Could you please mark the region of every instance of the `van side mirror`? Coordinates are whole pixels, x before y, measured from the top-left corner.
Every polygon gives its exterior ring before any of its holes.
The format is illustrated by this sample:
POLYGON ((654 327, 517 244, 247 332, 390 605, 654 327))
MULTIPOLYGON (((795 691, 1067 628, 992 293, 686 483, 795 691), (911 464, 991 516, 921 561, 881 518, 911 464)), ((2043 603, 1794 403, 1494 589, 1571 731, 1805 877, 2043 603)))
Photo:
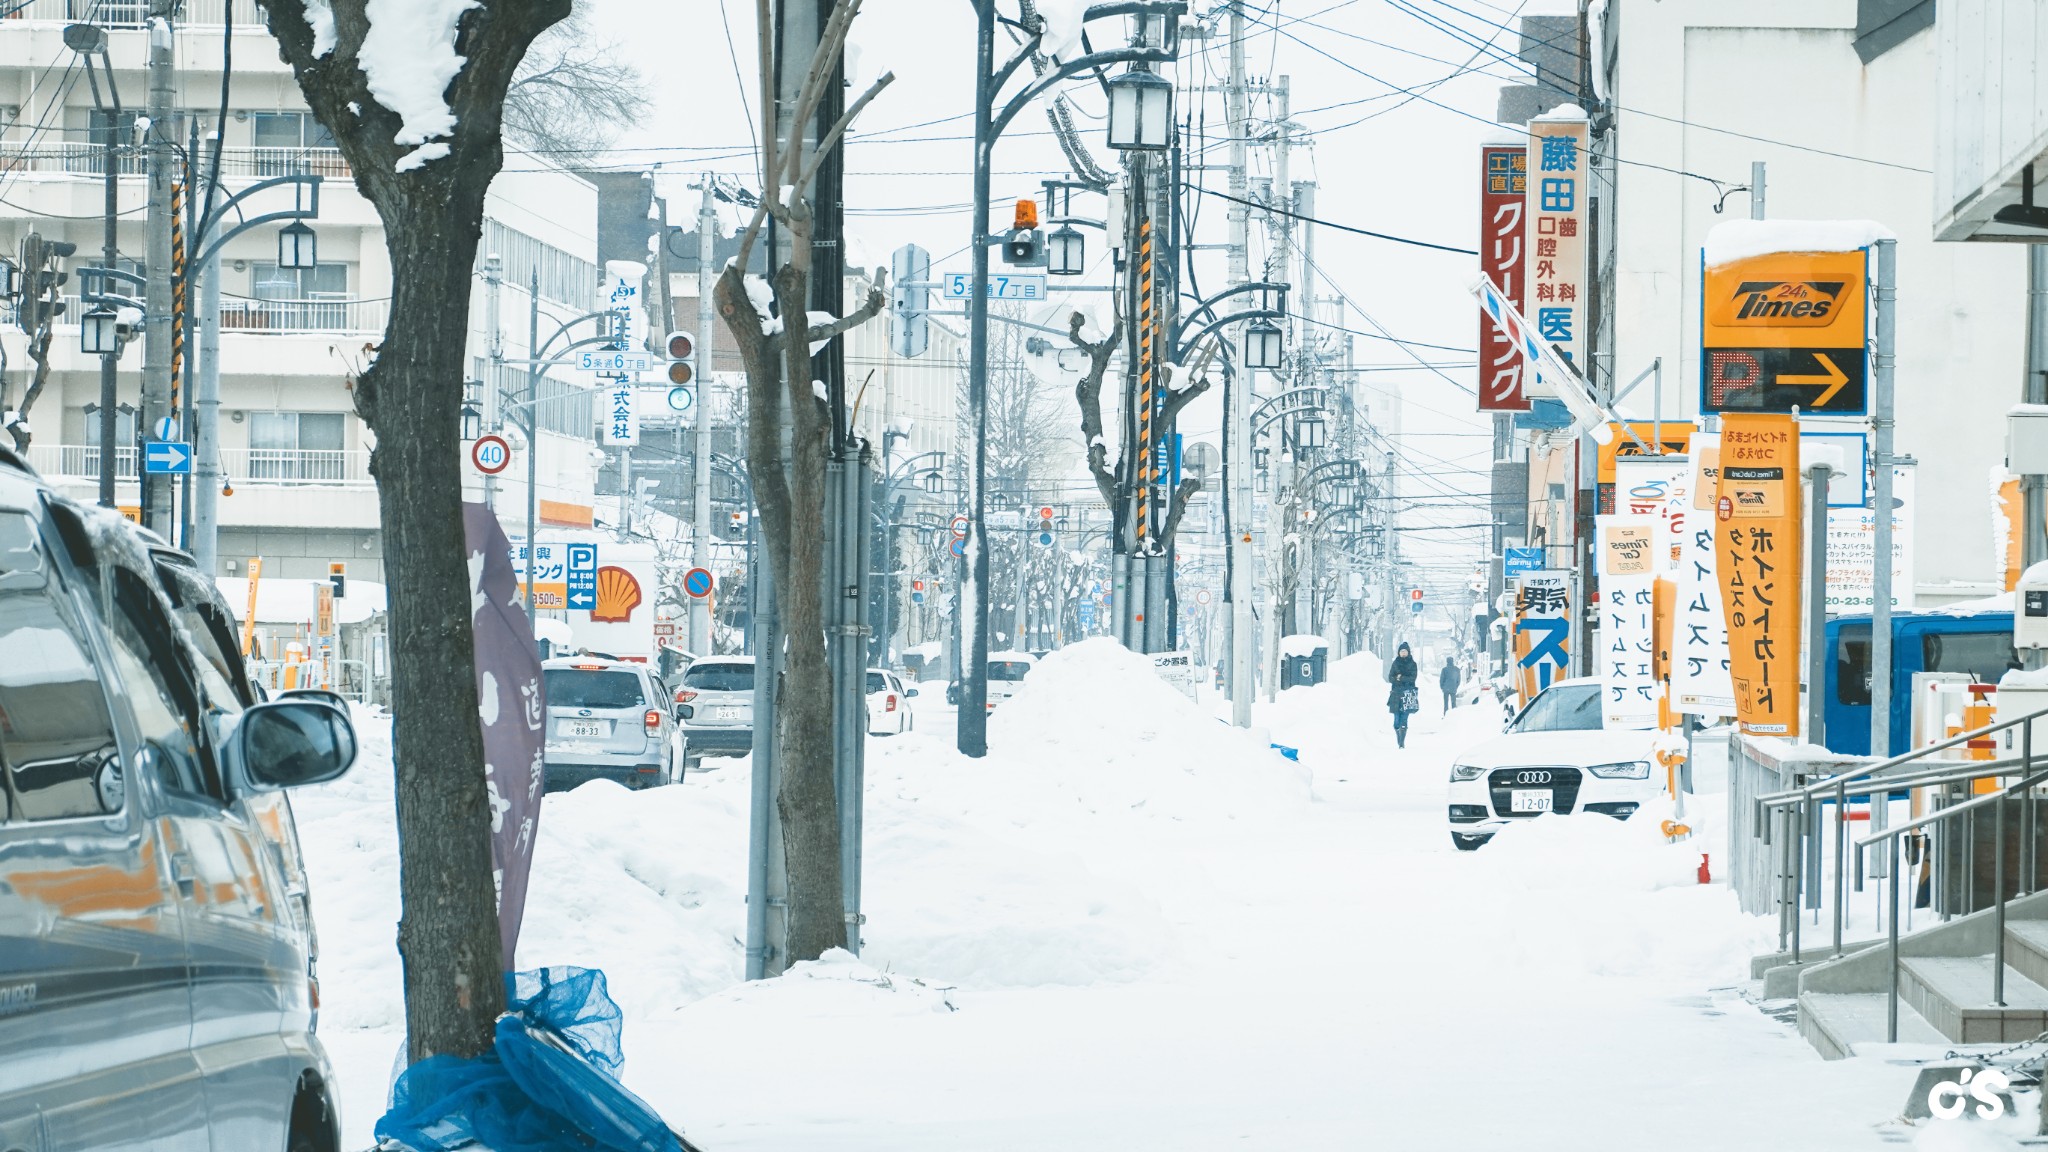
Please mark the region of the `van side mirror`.
POLYGON ((229 741, 229 770, 238 791, 271 791, 326 782, 344 774, 357 757, 357 741, 346 712, 320 700, 288 698, 254 706, 243 713, 229 741))

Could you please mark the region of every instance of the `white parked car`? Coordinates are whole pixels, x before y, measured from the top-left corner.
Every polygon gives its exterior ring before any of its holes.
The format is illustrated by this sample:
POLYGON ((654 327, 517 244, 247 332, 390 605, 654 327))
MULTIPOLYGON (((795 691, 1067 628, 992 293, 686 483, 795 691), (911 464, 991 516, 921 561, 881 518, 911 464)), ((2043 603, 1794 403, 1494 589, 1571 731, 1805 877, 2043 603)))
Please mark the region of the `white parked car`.
POLYGON ((897 735, 912 730, 914 721, 908 702, 909 697, 916 695, 916 689, 906 686, 895 673, 883 669, 869 668, 866 674, 866 698, 869 734, 874 735, 897 735))
POLYGON ((1664 789, 1663 774, 1654 770, 1654 729, 1609 730, 1602 726, 1601 682, 1596 678, 1571 678, 1553 683, 1508 724, 1503 735, 1466 751, 1456 759, 1450 773, 1448 819, 1453 843, 1461 850, 1475 850, 1511 823, 1544 815, 1596 814, 1626 820, 1664 789))

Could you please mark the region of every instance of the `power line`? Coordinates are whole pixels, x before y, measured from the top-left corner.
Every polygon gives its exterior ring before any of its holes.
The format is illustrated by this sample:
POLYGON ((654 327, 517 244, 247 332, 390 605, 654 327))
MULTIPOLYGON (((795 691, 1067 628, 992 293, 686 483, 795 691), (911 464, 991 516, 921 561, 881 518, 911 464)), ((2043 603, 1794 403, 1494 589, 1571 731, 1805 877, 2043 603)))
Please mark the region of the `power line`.
MULTIPOLYGON (((1233 196, 1194 185, 1183 184, 1185 188, 1257 209, 1272 215, 1282 216, 1315 224, 1336 230, 1404 244, 1465 255, 1478 256, 1477 250, 1462 248, 1388 234, 1334 222, 1272 206, 1253 200, 1233 196)), ((1471 349, 1458 349, 1465 352, 1471 349)))

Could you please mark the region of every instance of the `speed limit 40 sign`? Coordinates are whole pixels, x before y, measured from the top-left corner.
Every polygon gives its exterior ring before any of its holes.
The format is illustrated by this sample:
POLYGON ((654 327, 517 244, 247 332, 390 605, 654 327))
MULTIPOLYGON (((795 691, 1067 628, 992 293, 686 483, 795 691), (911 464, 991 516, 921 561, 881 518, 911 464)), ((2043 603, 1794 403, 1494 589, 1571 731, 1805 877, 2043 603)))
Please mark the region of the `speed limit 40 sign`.
POLYGON ((510 464, 512 455, 509 443, 502 437, 495 434, 489 434, 478 438, 472 445, 470 452, 471 462, 478 471, 486 475, 495 475, 505 471, 510 464))

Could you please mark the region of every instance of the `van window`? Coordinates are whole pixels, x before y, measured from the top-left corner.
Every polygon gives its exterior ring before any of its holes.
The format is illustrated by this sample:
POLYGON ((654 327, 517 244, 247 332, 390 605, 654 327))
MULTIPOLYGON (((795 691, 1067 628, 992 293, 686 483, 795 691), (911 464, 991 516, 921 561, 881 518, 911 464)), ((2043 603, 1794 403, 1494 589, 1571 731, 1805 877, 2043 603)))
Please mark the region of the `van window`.
POLYGON ((37 545, 32 523, 20 513, 0 513, 0 791, 5 791, 0 817, 7 821, 48 820, 109 815, 121 811, 125 797, 119 753, 99 676, 76 624, 53 594, 49 569, 37 545))
POLYGON ((568 708, 613 709, 640 707, 646 703, 639 676, 629 671, 556 668, 544 671, 546 703, 551 707, 568 708))
POLYGON ((866 675, 866 694, 872 694, 891 691, 887 675, 883 672, 869 671, 866 675))
POLYGON ((1838 631, 1838 646, 1835 654, 1836 668, 1836 702, 1842 706, 1867 707, 1872 703, 1871 667, 1871 625, 1863 624, 1844 624, 1838 631))
POLYGON ((112 565, 112 602, 107 622, 116 664, 145 747, 146 763, 168 790, 225 802, 225 793, 211 758, 203 754, 198 731, 199 706, 170 625, 149 585, 126 566, 112 565))
POLYGON ((1014 682, 1023 680, 1033 666, 1031 662, 1019 660, 1006 660, 1002 661, 990 661, 987 666, 987 678, 992 681, 1014 682))
POLYGON ((1923 670, 1930 672, 1957 673, 1971 676, 1978 683, 1996 683, 2008 668, 2017 666, 2011 632, 1990 633, 1927 633, 1922 638, 1923 670))
POLYGON ((750 664, 700 662, 691 666, 684 675, 683 683, 685 687, 702 691, 727 692, 751 692, 754 686, 753 681, 754 666, 750 664))
POLYGON ((232 713, 241 711, 244 705, 254 701, 242 672, 238 641, 232 624, 211 596, 195 570, 159 560, 156 565, 163 589, 177 619, 201 659, 196 665, 209 705, 232 713))

